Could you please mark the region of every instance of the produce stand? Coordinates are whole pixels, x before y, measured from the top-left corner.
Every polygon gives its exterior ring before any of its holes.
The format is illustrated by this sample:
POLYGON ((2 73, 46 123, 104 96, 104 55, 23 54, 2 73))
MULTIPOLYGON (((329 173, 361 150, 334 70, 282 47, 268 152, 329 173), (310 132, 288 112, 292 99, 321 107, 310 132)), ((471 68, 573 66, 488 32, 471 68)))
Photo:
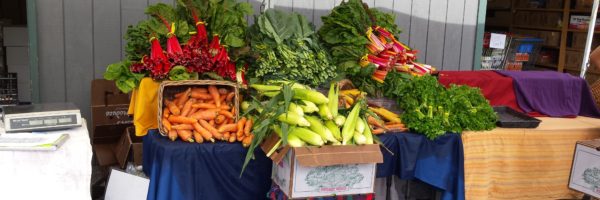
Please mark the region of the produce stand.
POLYGON ((571 190, 567 187, 576 141, 600 138, 600 119, 581 117, 573 118, 552 118, 542 117, 540 127, 533 129, 516 129, 498 128, 491 131, 477 132, 466 132, 462 134, 464 153, 465 189, 466 199, 574 199, 581 198, 582 194, 571 190))
MULTIPOLYGON (((144 137, 144 171, 150 178, 150 185, 147 199, 255 199, 265 196, 271 187, 271 170, 272 162, 261 150, 256 149, 255 158, 249 165, 240 179, 240 172, 243 162, 242 158, 248 151, 239 144, 220 143, 197 145, 179 141, 173 142, 164 137, 160 136, 156 130, 150 130, 148 135, 144 137)), ((432 141, 422 135, 411 133, 388 133, 380 137, 381 141, 393 154, 382 148, 384 162, 377 165, 377 177, 389 177, 394 175, 404 180, 418 179, 443 191, 443 199, 464 199, 462 143, 458 134, 447 134, 432 141)))

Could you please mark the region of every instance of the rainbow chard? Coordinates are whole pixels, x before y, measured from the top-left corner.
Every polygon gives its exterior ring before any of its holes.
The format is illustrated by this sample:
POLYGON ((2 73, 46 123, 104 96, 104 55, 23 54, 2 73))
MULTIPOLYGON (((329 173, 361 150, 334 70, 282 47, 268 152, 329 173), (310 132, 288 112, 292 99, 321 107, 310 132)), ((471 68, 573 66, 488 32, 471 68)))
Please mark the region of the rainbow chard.
POLYGON ((150 70, 150 73, 153 79, 163 79, 167 77, 171 66, 157 38, 152 36, 150 40, 151 44, 151 50, 150 57, 146 56, 142 57, 142 62, 146 68, 146 69, 150 70))
POLYGON ((182 54, 183 52, 176 35, 175 34, 175 20, 176 22, 175 12, 171 6, 162 3, 158 3, 158 4, 150 6, 146 9, 145 13, 150 15, 157 19, 160 22, 164 24, 168 31, 167 38, 167 52, 170 54, 182 54))
POLYGON ((368 61, 378 66, 387 67, 389 64, 389 59, 381 58, 377 56, 373 55, 368 55, 368 61))

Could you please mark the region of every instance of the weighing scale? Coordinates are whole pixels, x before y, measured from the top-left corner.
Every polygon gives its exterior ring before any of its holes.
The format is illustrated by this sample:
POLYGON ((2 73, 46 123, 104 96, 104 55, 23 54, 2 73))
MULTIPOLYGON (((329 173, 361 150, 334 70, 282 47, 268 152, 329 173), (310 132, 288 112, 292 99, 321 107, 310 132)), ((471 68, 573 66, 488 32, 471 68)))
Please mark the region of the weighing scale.
POLYGON ((10 106, 2 107, 2 121, 6 132, 22 132, 41 131, 63 129, 75 127, 79 127, 82 125, 82 121, 80 111, 73 103, 46 103, 44 104, 23 105, 15 106, 10 106))

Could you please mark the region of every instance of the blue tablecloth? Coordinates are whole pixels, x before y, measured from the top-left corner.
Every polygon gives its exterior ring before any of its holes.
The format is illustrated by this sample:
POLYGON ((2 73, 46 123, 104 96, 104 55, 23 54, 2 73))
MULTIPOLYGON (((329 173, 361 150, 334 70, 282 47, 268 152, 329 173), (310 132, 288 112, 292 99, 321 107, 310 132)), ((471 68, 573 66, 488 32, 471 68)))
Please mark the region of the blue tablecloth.
MULTIPOLYGON (((172 142, 158 134, 157 130, 151 130, 144 138, 143 164, 145 173, 150 177, 150 184, 148 194, 148 200, 177 199, 265 199, 271 185, 271 167, 272 163, 260 149, 255 152, 256 159, 250 162, 240 180, 239 175, 247 150, 239 144, 219 143, 197 145, 178 141, 172 142)), ((380 136, 381 141, 392 151, 394 156, 382 148, 384 163, 377 165, 377 177, 384 177, 396 175, 402 179, 418 179, 443 191, 443 199, 464 199, 463 154, 462 143, 459 135, 453 134, 447 134, 433 141, 427 139, 421 135, 406 133, 394 133, 380 136)))

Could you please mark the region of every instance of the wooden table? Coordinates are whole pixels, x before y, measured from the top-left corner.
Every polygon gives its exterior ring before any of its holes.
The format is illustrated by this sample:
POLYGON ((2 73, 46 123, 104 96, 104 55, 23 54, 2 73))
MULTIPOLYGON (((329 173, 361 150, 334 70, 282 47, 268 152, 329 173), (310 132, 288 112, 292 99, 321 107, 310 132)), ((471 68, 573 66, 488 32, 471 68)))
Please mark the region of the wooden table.
POLYGON ((600 138, 600 119, 596 119, 584 117, 579 117, 574 119, 558 118, 537 118, 543 121, 537 129, 514 129, 498 128, 491 131, 479 132, 465 132, 462 136, 464 151, 465 184, 466 200, 505 199, 554 199, 579 198, 583 195, 567 188, 576 141, 600 138))

